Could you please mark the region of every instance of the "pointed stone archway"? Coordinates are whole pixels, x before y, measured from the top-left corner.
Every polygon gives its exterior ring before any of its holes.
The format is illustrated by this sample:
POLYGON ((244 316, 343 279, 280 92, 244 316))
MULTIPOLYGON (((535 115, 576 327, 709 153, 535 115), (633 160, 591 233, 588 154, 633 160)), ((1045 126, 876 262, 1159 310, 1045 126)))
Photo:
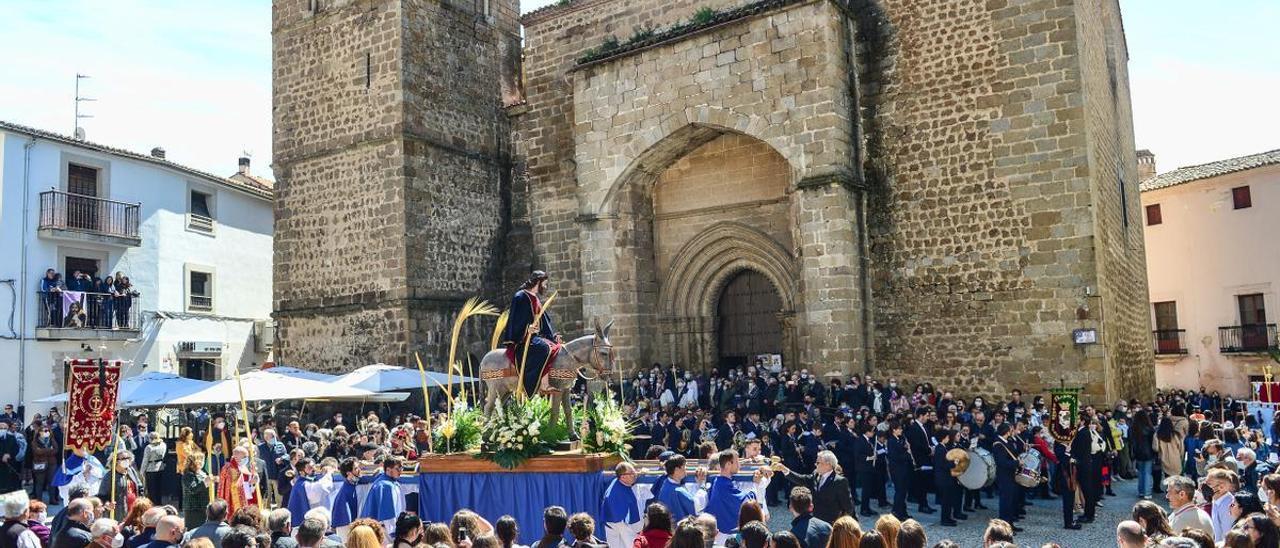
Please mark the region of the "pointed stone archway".
POLYGON ((725 222, 713 226, 687 243, 677 256, 661 285, 659 325, 664 357, 672 362, 687 364, 695 368, 707 368, 717 366, 719 358, 717 309, 724 287, 745 270, 757 272, 765 277, 777 293, 779 300, 779 321, 783 329, 783 361, 795 359, 797 352, 795 345, 798 338, 794 321, 798 272, 795 259, 773 239, 757 229, 733 222, 725 222))

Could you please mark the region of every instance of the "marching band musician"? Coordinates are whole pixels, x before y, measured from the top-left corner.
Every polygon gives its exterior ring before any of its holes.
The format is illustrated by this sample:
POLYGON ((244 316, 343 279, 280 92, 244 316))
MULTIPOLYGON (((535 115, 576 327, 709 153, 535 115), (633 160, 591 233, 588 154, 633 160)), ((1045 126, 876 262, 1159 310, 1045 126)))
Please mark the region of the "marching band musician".
POLYGON ((1053 451, 1059 464, 1056 468, 1053 479, 1055 489, 1061 499, 1061 504, 1064 529, 1075 530, 1081 529, 1081 525, 1074 520, 1074 510, 1075 496, 1074 465, 1070 455, 1069 441, 1056 436, 1053 443, 1053 451))
POLYGON ((1001 423, 996 430, 996 436, 992 446, 992 452, 996 465, 996 484, 999 497, 998 512, 999 518, 1009 523, 1015 532, 1020 532, 1022 529, 1013 524, 1017 521, 1018 514, 1016 492, 1019 486, 1015 481, 1015 476, 1019 468, 1019 461, 1009 438, 1012 428, 1008 423, 1001 423))
POLYGON ((888 468, 890 478, 894 485, 895 492, 893 501, 892 514, 903 522, 911 517, 906 513, 906 500, 911 484, 915 463, 903 434, 903 425, 894 419, 889 421, 889 427, 890 435, 886 443, 888 468))
POLYGON ((923 514, 931 514, 936 511, 928 505, 928 486, 931 479, 932 432, 931 419, 936 412, 931 407, 921 406, 914 411, 914 421, 908 425, 905 432, 914 465, 914 473, 911 479, 911 488, 910 492, 916 500, 918 506, 917 511, 923 514))
POLYGON ((882 430, 873 424, 868 427, 873 430, 876 442, 875 449, 874 476, 873 474, 872 493, 877 499, 877 506, 882 507, 890 506, 887 494, 887 485, 889 478, 888 457, 887 459, 888 449, 887 443, 889 435, 887 422, 882 430))
MULTIPOLYGON (((981 502, 981 494, 979 490, 975 489, 970 489, 962 486, 963 492, 963 499, 961 512, 975 512, 980 509, 988 509, 981 502)), ((969 451, 976 446, 976 440, 973 439, 970 425, 966 424, 962 424, 957 435, 956 447, 969 451)))
POLYGON ((932 459, 935 484, 941 508, 940 525, 949 527, 958 525, 958 519, 967 519, 967 515, 960 512, 959 507, 961 492, 958 480, 951 472, 955 464, 947 458, 947 452, 954 448, 954 435, 952 431, 944 427, 936 431, 935 435, 938 442, 933 451, 932 459))
POLYGON ((853 453, 853 464, 852 469, 856 478, 856 484, 859 488, 860 514, 865 517, 872 517, 876 515, 871 509, 870 501, 875 492, 873 485, 873 478, 876 472, 875 465, 877 459, 876 450, 876 442, 871 427, 864 423, 856 425, 858 431, 852 443, 853 453))

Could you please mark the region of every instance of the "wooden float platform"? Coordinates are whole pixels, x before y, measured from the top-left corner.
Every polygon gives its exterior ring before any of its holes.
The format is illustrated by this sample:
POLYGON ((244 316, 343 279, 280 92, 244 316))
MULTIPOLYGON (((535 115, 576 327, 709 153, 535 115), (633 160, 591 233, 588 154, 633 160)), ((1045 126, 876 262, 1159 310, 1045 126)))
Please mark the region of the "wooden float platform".
POLYGON ((549 455, 531 458, 515 469, 506 469, 489 460, 483 459, 472 453, 441 455, 426 455, 419 458, 417 472, 422 473, 576 473, 599 472, 609 469, 618 461, 617 455, 585 454, 578 452, 561 452, 549 455))

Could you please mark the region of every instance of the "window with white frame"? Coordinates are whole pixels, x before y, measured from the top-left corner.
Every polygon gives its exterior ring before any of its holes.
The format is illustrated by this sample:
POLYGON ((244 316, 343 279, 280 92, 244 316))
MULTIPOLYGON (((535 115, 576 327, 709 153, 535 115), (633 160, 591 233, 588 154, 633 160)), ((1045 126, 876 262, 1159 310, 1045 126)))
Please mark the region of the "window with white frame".
POLYGON ((214 232, 216 207, 214 194, 193 187, 189 192, 189 196, 187 220, 187 229, 194 231, 208 233, 214 232))
POLYGON ((212 312, 214 308, 214 274, 212 270, 188 265, 186 274, 187 282, 187 310, 193 312, 212 312))

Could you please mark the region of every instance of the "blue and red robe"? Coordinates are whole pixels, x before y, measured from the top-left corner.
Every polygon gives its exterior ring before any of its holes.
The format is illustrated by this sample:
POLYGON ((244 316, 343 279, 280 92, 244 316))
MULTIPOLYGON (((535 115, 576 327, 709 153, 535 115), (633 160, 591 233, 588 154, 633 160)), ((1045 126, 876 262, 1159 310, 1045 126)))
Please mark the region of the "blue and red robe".
MULTIPOLYGON (((528 326, 532 325, 542 306, 539 298, 530 291, 522 289, 516 292, 509 308, 508 322, 503 335, 503 342, 506 347, 506 356, 518 371, 525 352, 524 343, 528 326)), ((540 379, 547 371, 560 347, 555 341, 556 335, 550 311, 542 312, 540 324, 536 332, 529 341, 523 381, 526 394, 534 394, 538 388, 540 379)))

